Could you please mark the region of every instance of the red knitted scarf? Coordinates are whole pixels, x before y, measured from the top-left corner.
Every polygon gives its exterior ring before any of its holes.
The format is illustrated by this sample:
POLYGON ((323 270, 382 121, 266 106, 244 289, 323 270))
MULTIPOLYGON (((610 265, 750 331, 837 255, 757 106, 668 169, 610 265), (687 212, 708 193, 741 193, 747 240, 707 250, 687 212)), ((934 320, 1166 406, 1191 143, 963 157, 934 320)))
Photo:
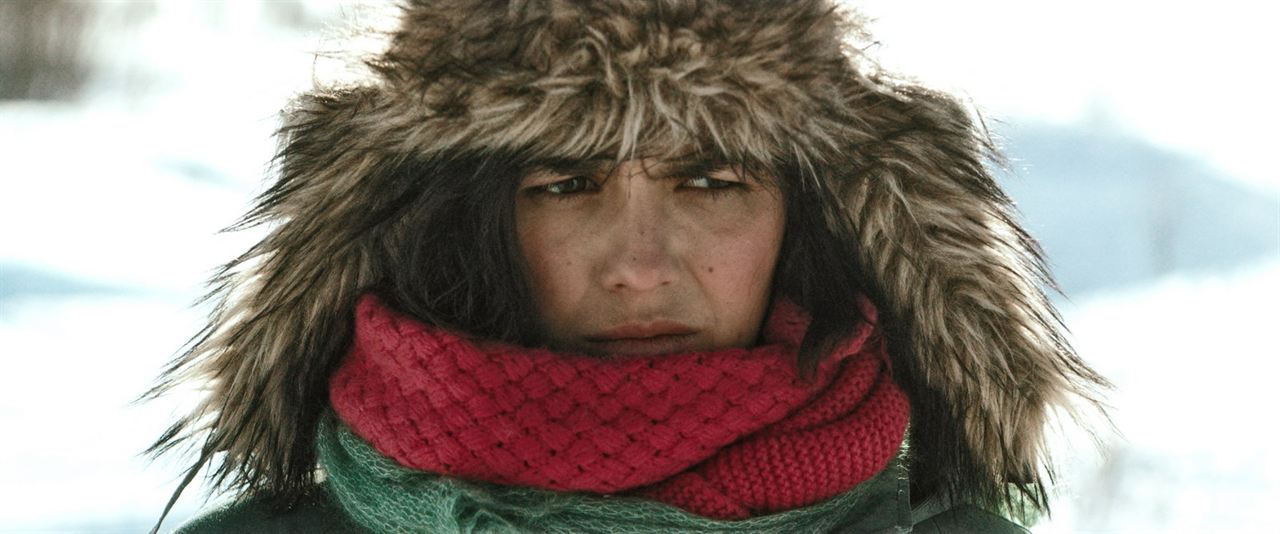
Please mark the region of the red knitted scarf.
POLYGON ((330 381, 331 403, 339 418, 382 453, 404 466, 452 477, 548 489, 643 496, 716 519, 740 519, 806 506, 840 494, 884 469, 900 446, 909 414, 908 400, 888 374, 885 345, 875 323, 876 311, 866 299, 859 303, 868 320, 819 367, 816 381, 805 384, 797 378, 792 361, 810 319, 798 306, 779 298, 766 322, 762 345, 754 348, 612 358, 600 358, 474 341, 421 323, 388 309, 376 297, 365 295, 357 305, 354 343, 346 360, 330 381))

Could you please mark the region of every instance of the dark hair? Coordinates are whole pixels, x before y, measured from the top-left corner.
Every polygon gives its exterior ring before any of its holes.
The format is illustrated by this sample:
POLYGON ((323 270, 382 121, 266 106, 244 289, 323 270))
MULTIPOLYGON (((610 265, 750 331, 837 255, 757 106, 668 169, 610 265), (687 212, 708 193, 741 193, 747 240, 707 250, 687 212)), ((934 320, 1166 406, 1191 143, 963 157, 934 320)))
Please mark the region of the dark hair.
MULTIPOLYGON (((375 263, 390 267, 374 291, 399 310, 427 323, 490 339, 531 346, 544 343, 515 231, 514 201, 519 179, 528 169, 544 163, 512 152, 453 156, 409 163, 400 171, 419 184, 409 193, 415 197, 382 241, 379 252, 384 260, 375 263)), ((783 164, 765 167, 757 163, 737 162, 748 177, 775 176, 786 205, 786 228, 774 280, 775 295, 785 295, 810 312, 814 319, 797 355, 796 367, 807 377, 822 358, 862 320, 856 300, 863 291, 861 270, 856 258, 856 233, 840 208, 836 194, 822 186, 829 181, 803 175, 799 165, 783 164)))

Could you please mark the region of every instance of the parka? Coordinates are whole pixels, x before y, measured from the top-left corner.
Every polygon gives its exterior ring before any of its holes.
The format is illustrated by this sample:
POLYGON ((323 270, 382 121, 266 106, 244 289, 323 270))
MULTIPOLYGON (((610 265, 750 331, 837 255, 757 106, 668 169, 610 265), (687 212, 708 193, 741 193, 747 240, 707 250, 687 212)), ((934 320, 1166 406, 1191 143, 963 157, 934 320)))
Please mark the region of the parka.
MULTIPOLYGON (((1046 509, 1050 459, 1045 437, 1050 416, 1098 406, 1097 395, 1108 384, 1074 352, 1045 290, 1054 286, 1041 252, 992 175, 1000 156, 979 118, 955 98, 886 72, 865 55, 865 20, 828 0, 765 1, 727 0, 411 0, 404 3, 381 51, 364 58, 356 81, 320 82, 286 108, 271 185, 237 227, 266 225, 266 237, 222 268, 208 297, 216 306, 208 324, 166 372, 153 395, 192 380, 208 387, 204 399, 154 444, 153 453, 191 444, 200 453, 183 486, 206 466, 214 482, 239 496, 238 503, 194 522, 183 531, 306 531, 343 523, 324 493, 313 446, 327 382, 350 340, 351 312, 358 295, 371 288, 407 291, 393 279, 415 204, 461 205, 493 196, 447 171, 458 160, 494 158, 573 160, 591 157, 667 156, 692 149, 733 160, 794 169, 802 187, 824 200, 809 207, 812 219, 858 244, 831 254, 849 260, 887 327, 894 378, 911 399, 911 418, 896 509, 917 532, 1017 531, 1003 516, 1029 516, 1046 509)), ((473 266, 449 264, 443 252, 428 266, 465 289, 478 274, 473 266)), ((414 221, 445 226, 448 220, 414 221)))

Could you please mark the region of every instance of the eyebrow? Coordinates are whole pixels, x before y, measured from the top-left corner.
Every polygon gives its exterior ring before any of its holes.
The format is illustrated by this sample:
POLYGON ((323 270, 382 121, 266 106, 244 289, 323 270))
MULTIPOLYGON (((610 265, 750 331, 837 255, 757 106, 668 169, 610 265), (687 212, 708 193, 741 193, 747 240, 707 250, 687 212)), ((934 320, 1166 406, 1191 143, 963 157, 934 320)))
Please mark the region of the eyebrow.
MULTIPOLYGON (((721 159, 695 158, 678 158, 659 161, 650 167, 656 178, 683 178, 711 173, 732 167, 729 162, 721 159)), ((565 175, 596 175, 609 174, 617 162, 610 158, 591 158, 584 160, 555 160, 543 162, 532 167, 535 171, 542 170, 565 175)))

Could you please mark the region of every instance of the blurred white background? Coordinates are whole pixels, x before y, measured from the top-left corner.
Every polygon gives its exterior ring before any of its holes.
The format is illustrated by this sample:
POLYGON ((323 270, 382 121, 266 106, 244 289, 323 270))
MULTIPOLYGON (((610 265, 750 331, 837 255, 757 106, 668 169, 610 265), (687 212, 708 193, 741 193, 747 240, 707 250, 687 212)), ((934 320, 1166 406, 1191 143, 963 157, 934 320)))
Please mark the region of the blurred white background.
MULTIPOLYGON (((1117 433, 1104 433, 1099 454, 1080 436, 1067 433, 1055 513, 1036 532, 1265 532, 1273 503, 1280 502, 1280 449, 1274 423, 1265 423, 1280 355, 1273 336, 1280 285, 1280 175, 1271 163, 1280 113, 1272 100, 1280 86, 1263 52, 1280 49, 1272 24, 1278 9, 1260 2, 1122 2, 908 1, 849 2, 871 17, 875 44, 866 51, 887 67, 972 99, 1012 159, 1004 183, 1043 245, 1068 298, 1057 298, 1081 354, 1117 383, 1110 400, 1117 433)), ((193 399, 190 391, 140 406, 130 405, 200 324, 206 309, 191 306, 214 268, 251 244, 260 233, 217 234, 247 209, 271 158, 277 111, 290 95, 310 85, 317 51, 332 45, 329 37, 354 11, 352 5, 323 2, 101 2, 0 0, 0 357, 0 423, 6 431, 0 448, 0 532, 143 532, 159 514, 184 465, 172 458, 151 464, 138 455, 193 399)), ((178 525, 203 505, 203 488, 190 489, 165 525, 178 525)))

